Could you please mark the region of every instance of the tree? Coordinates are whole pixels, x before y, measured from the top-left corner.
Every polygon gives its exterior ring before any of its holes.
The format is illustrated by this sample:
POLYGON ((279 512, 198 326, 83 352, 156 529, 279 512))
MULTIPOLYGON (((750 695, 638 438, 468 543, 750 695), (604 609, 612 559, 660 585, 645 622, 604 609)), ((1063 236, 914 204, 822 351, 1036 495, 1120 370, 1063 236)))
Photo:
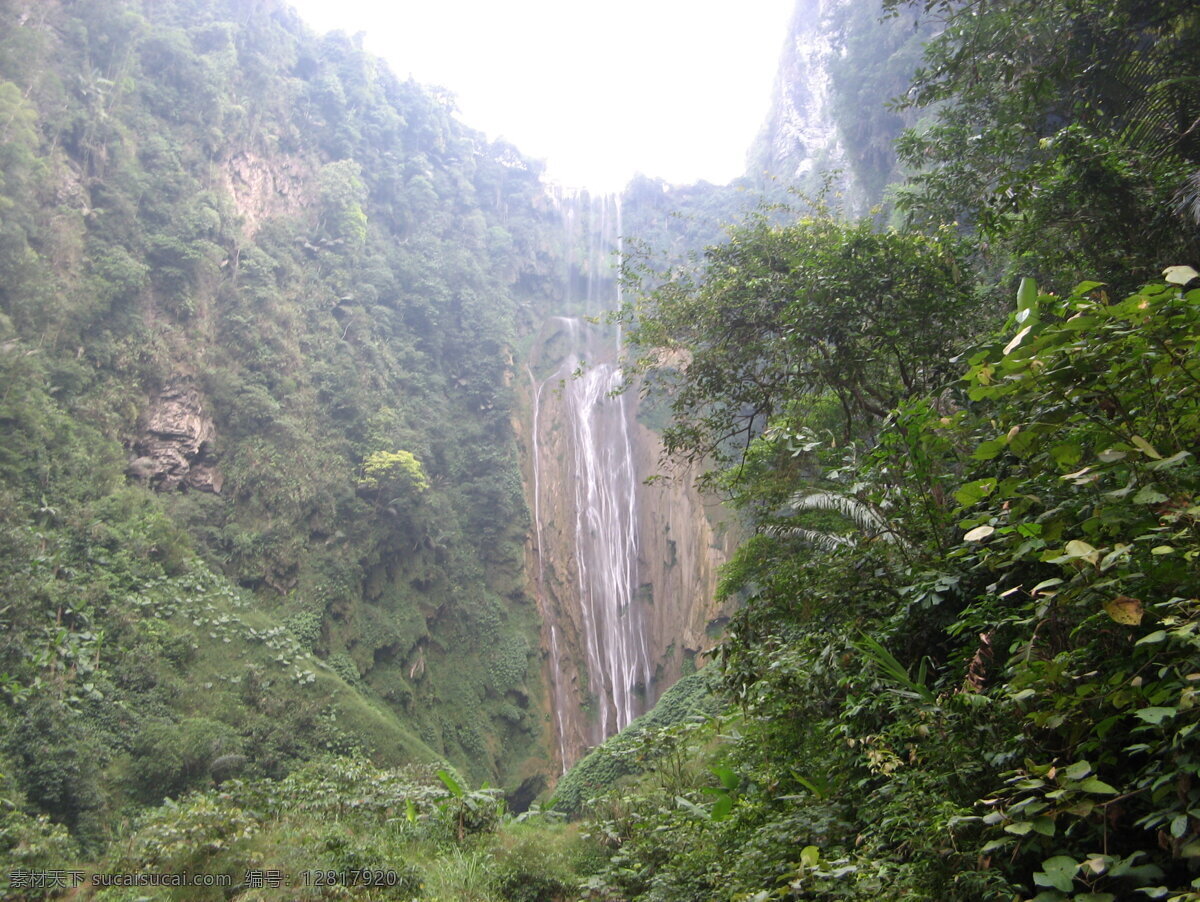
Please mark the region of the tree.
MULTIPOLYGON (((869 223, 845 224, 822 212, 781 227, 760 214, 731 231, 728 243, 708 248, 700 273, 674 271, 625 309, 622 316, 633 323, 630 339, 640 353, 635 370, 645 376, 645 391, 666 390, 676 422, 664 432, 667 453, 727 462, 744 457, 747 446, 779 414, 789 411, 803 418, 821 404, 835 403, 834 421, 844 436, 870 431, 902 399, 934 389, 947 376, 947 362, 979 307, 973 286, 961 264, 964 247, 947 229, 930 236, 873 230, 869 223)), ((644 282, 650 277, 644 271, 634 274, 644 282)))
MULTIPOLYGON (((1094 272, 1116 273, 1124 282, 1113 287, 1130 290, 1168 265, 1195 258, 1200 249, 1200 229, 1186 212, 1194 206, 1200 155, 1200 59, 1194 51, 1200 32, 1200 10, 1189 0, 978 0, 966 3, 926 0, 924 10, 942 20, 941 33, 926 46, 925 61, 902 105, 928 110, 924 122, 906 132, 897 144, 900 157, 915 170, 899 201, 915 222, 941 224, 953 218, 977 228, 1001 267, 1015 257, 1021 275, 1064 279, 1064 288, 1094 272)), ((889 0, 885 6, 896 12, 905 0, 889 0)))
POLYGON ((378 451, 371 453, 363 462, 363 474, 359 479, 360 487, 371 489, 410 490, 421 493, 430 487, 430 483, 419 460, 411 452, 399 450, 394 452, 378 451))
POLYGON ((352 256, 362 253, 367 237, 367 217, 362 206, 366 199, 367 190, 362 178, 362 170, 358 163, 352 160, 341 160, 324 165, 318 175, 318 186, 320 217, 317 236, 325 245, 342 247, 347 255, 352 256))

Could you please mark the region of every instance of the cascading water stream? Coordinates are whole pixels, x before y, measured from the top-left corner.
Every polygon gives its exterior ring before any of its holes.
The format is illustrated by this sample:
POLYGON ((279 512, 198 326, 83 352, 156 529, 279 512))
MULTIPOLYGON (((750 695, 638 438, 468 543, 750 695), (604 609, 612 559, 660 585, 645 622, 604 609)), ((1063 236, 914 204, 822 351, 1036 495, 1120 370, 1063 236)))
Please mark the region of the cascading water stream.
POLYGON ((580 601, 584 615, 590 675, 602 684, 593 688, 598 708, 600 736, 605 737, 629 723, 635 715, 635 693, 638 682, 645 686, 646 657, 639 613, 634 601, 637 581, 636 485, 624 398, 611 396, 621 383, 621 372, 611 363, 600 363, 585 372, 566 387, 568 404, 573 416, 576 518, 575 539, 580 601))
MULTIPOLYGON (((638 716, 652 676, 643 615, 638 599, 638 486, 630 424, 634 413, 628 396, 617 393, 623 379, 618 364, 619 334, 584 321, 620 304, 613 255, 619 252, 620 209, 617 198, 564 193, 559 198, 567 247, 568 267, 565 310, 578 316, 553 317, 546 326, 564 348, 557 368, 539 384, 533 377, 534 519, 539 588, 544 575, 544 561, 539 436, 544 388, 553 381, 562 384, 558 401, 562 423, 569 431, 567 461, 573 516, 573 557, 577 610, 571 619, 579 625, 579 648, 587 668, 587 687, 593 712, 592 741, 599 743, 638 716)), ((555 658, 554 689, 556 707, 561 707, 564 699, 558 668, 558 631, 550 626, 551 653, 555 658)), ((566 757, 561 709, 559 715, 560 749, 566 757)))

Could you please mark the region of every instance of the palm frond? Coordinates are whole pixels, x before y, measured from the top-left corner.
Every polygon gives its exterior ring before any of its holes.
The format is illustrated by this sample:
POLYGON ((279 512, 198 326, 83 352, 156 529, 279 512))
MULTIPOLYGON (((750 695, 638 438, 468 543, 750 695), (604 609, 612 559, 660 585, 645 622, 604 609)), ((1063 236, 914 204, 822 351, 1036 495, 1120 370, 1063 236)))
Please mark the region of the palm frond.
MULTIPOLYGON (((794 512, 823 510, 835 512, 849 520, 869 539, 877 539, 902 545, 906 544, 896 530, 874 506, 850 495, 824 490, 796 492, 788 503, 794 512)), ((842 540, 835 545, 854 543, 851 538, 795 527, 785 527, 794 534, 816 545, 820 542, 804 534, 823 535, 842 540)))
POLYGON ((852 496, 834 492, 820 490, 797 493, 790 499, 790 506, 797 512, 808 510, 826 510, 838 513, 855 523, 858 528, 866 532, 876 533, 885 531, 889 528, 883 517, 870 505, 852 496))
POLYGON ((1176 194, 1176 208, 1181 215, 1188 217, 1200 226, 1200 169, 1185 178, 1183 185, 1176 194))
POLYGON ((768 534, 780 537, 796 538, 823 551, 829 552, 855 544, 850 537, 800 527, 788 526, 777 526, 767 529, 768 534))

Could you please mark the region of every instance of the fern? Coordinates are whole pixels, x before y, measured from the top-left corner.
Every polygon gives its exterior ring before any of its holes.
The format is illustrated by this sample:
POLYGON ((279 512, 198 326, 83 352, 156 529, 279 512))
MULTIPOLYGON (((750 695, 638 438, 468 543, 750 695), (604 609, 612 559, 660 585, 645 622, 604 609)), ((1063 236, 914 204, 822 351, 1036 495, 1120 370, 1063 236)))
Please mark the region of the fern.
MULTIPOLYGON (((853 523, 866 540, 880 540, 908 547, 897 531, 879 512, 875 507, 850 495, 824 490, 798 492, 792 496, 789 503, 794 512, 823 510, 835 512, 853 523)), ((855 538, 794 526, 780 526, 770 530, 773 535, 796 537, 823 550, 829 551, 856 543, 855 538)))
POLYGON ((824 551, 831 552, 840 548, 851 546, 855 543, 850 537, 799 527, 776 526, 768 529, 768 533, 775 536, 797 538, 824 551))

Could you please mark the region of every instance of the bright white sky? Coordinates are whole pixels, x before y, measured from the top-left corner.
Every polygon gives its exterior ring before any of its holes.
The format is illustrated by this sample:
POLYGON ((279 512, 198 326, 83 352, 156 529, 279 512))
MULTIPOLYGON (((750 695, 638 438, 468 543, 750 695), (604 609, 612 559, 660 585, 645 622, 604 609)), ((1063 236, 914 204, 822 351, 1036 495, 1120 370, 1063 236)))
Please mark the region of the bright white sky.
POLYGON ((746 153, 767 115, 773 81, 795 0, 459 0, 289 0, 308 24, 320 33, 338 28, 350 34, 365 32, 364 49, 387 60, 397 76, 444 87, 456 95, 461 120, 493 138, 504 137, 527 156, 547 160, 547 176, 566 185, 601 190, 618 190, 637 172, 682 184, 703 180, 722 184, 744 173, 746 153))

